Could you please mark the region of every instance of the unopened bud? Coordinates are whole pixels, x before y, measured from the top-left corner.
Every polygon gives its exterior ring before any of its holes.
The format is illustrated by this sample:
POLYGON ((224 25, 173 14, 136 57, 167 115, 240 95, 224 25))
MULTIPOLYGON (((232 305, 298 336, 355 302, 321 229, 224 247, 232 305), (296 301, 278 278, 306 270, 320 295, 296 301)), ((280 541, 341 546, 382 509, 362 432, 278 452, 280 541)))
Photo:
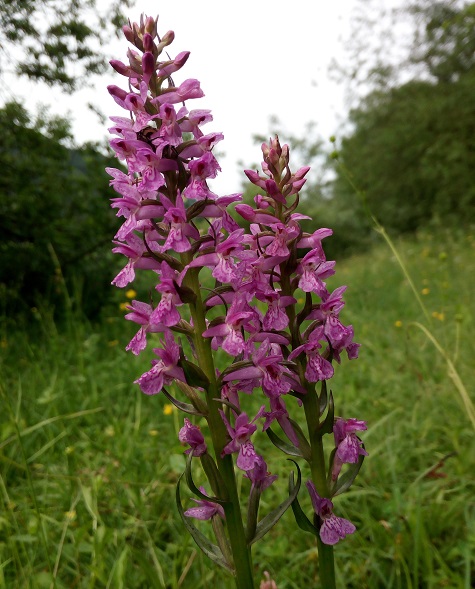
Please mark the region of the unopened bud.
POLYGON ((277 168, 280 168, 279 155, 277 151, 273 148, 272 147, 269 151, 268 158, 273 166, 277 168))
POLYGON ((107 89, 110 94, 119 105, 125 108, 124 102, 126 97, 127 97, 128 93, 124 90, 115 85, 110 85, 106 87, 108 88, 107 89))
POLYGON ((167 46, 171 44, 173 41, 175 37, 174 31, 169 30, 161 39, 161 44, 163 44, 163 46, 167 46))
POLYGON ((282 150, 278 136, 276 135, 272 140, 271 138, 271 143, 270 147, 276 151, 279 157, 282 153, 282 150))
POLYGON ((155 19, 152 17, 148 16, 145 22, 144 29, 145 33, 147 33, 152 36, 152 39, 156 37, 157 33, 157 20, 159 19, 155 19))
POLYGON ((134 72, 127 66, 122 62, 119 60, 110 60, 109 62, 112 67, 116 71, 120 74, 125 76, 130 77, 134 75, 134 72))
POLYGON ((134 33, 131 27, 127 25, 124 25, 122 28, 123 33, 126 38, 130 43, 134 43, 134 33))
POLYGON ((151 52, 148 51, 143 54, 142 61, 143 78, 147 85, 149 81, 155 70, 155 60, 151 52))
POLYGON ((169 31, 161 38, 160 42, 157 47, 157 54, 160 54, 166 46, 170 45, 173 41, 175 36, 173 31, 169 31))
POLYGON ((143 37, 143 43, 144 51, 149 52, 153 52, 154 45, 153 41, 153 37, 148 33, 145 33, 143 37))
POLYGON ((137 72, 138 74, 141 70, 141 66, 142 64, 140 55, 135 51, 134 51, 129 48, 127 52, 127 55, 131 69, 137 72))
POLYGON ((277 586, 275 582, 270 576, 270 574, 266 571, 264 571, 265 580, 262 580, 260 585, 260 589, 277 589, 277 586))

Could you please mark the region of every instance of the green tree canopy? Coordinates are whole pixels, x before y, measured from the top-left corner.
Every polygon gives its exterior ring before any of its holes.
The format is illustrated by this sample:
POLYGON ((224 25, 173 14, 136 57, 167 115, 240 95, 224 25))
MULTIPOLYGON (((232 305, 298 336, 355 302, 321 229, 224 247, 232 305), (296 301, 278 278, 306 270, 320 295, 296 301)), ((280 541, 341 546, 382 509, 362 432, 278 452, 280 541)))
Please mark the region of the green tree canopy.
POLYGON ((115 158, 103 156, 99 149, 91 145, 76 149, 67 149, 60 141, 69 135, 67 123, 59 118, 32 122, 28 113, 19 105, 7 104, 0 112, 0 132, 2 139, 0 146, 0 231, 2 238, 0 245, 0 289, 8 306, 8 315, 27 310, 41 299, 59 307, 64 301, 64 279, 69 290, 89 315, 97 313, 110 293, 110 281, 113 275, 110 239, 118 225, 110 210, 108 200, 112 193, 108 187, 108 177, 103 168, 117 165, 115 158))
POLYGON ((121 10, 132 5, 134 0, 110 0, 105 14, 100 11, 97 0, 0 0, 0 74, 6 71, 20 75, 24 75, 33 80, 40 80, 50 85, 58 85, 70 90, 74 89, 90 75, 103 72, 106 65, 104 56, 100 51, 100 46, 108 42, 118 28, 126 22, 121 10))
MULTIPOLYGON (((362 203, 355 197, 354 185, 364 193, 370 210, 386 227, 397 232, 413 231, 435 219, 443 223, 462 224, 475 222, 475 102, 473 98, 475 86, 475 3, 449 1, 431 2, 421 0, 409 9, 418 19, 414 37, 412 63, 418 63, 422 69, 408 71, 414 74, 411 81, 390 86, 373 88, 350 113, 349 130, 341 141, 340 156, 344 168, 337 168, 333 205, 338 212, 351 211, 356 219, 365 219, 362 203), (354 187, 348 182, 348 172, 354 187)), ((368 232, 369 224, 366 220, 361 228, 368 232)))

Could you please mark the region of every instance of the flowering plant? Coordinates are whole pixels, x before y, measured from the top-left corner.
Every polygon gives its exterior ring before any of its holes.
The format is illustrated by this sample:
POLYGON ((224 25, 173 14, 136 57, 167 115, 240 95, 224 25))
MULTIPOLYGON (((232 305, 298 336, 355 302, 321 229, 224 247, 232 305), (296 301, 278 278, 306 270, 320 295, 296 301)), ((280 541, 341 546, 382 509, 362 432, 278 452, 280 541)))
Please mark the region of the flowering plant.
POLYGON ((162 394, 187 416, 178 438, 187 447, 185 479, 197 505, 183 510, 179 479, 176 492, 178 512, 199 547, 216 563, 235 575, 237 588, 254 588, 251 546, 274 526, 287 508, 292 507, 298 526, 317 537, 322 587, 335 587, 332 545, 356 530, 353 524, 334 514, 331 498, 350 488, 367 453, 357 433, 366 429, 364 421, 335 417, 333 396, 326 383, 344 351, 350 359, 357 358, 359 344, 353 342, 353 328, 339 322, 345 285, 329 293, 324 280, 335 273, 335 262, 326 260, 321 241, 333 233, 327 227, 306 234, 298 222, 310 218, 296 211, 308 167, 290 171, 289 148, 276 137, 262 145, 262 171, 245 170, 248 179, 261 189, 252 206, 243 203, 239 193, 218 197, 207 185, 221 171, 212 149, 224 137, 219 132, 204 133, 201 128, 213 119, 209 110, 186 108, 187 101, 204 96, 197 79, 187 79, 176 87, 171 76, 185 65, 190 53, 182 52, 173 59, 163 59, 162 52, 175 39, 172 31, 159 38, 156 19, 142 16, 139 22, 123 26, 124 35, 134 48, 128 48, 128 65, 113 59, 111 66, 128 79, 128 90, 109 85, 108 91, 129 116, 113 118, 111 145, 119 159, 126 162, 127 172, 108 167, 112 186, 119 195, 111 201, 124 221, 117 233, 114 251, 128 258, 125 266, 112 282, 122 288, 132 282, 138 269, 155 274, 157 295, 148 302, 133 301, 125 318, 141 326, 126 348, 136 355, 146 348, 148 340, 157 342, 151 368, 135 381, 146 395, 162 394), (259 450, 255 434, 261 429, 282 452, 309 464, 311 477, 306 484, 314 511, 310 521, 298 502, 302 473, 294 459, 297 477, 290 473, 287 497, 272 511, 259 520, 259 504, 262 493, 276 480, 259 450), (249 495, 241 501, 236 483, 236 467, 249 479, 249 495), (208 481, 208 488, 195 486, 192 465, 199 461, 208 481), (193 519, 211 521, 215 542, 193 525, 193 519), (333 434, 335 444, 330 456, 325 458, 323 436, 333 434), (257 396, 259 408, 249 414, 244 405, 257 396), (247 232, 237 224, 239 216, 250 226, 247 232), (193 415, 205 428, 193 423, 193 415))

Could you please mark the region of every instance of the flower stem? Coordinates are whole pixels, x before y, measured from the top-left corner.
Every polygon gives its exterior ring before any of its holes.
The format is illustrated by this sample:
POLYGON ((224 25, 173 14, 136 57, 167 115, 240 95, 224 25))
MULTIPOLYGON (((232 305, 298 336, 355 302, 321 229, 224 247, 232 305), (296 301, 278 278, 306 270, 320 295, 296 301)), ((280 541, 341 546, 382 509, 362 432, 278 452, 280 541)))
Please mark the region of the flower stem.
POLYGON ((235 580, 237 589, 253 589, 254 587, 251 551, 247 543, 241 512, 233 461, 231 455, 221 457, 221 453, 228 440, 225 426, 218 411, 219 403, 214 399, 219 399, 221 395, 217 385, 215 366, 209 339, 203 338, 202 333, 206 330, 205 311, 201 296, 198 272, 193 268, 185 275, 186 285, 191 288, 196 295, 196 301, 189 304, 195 330, 194 344, 199 365, 211 383, 206 391, 206 398, 208 409, 207 419, 218 469, 225 484, 230 500, 223 504, 231 549, 236 573, 235 580))
MULTIPOLYGON (((307 424, 311 447, 311 459, 310 464, 313 482, 320 496, 329 498, 329 492, 326 475, 326 468, 322 437, 318 431, 320 410, 319 409, 318 396, 314 387, 308 386, 303 402, 307 424)), ((334 562, 333 546, 324 544, 318 536, 317 539, 320 581, 321 583, 321 589, 336 589, 334 562)))

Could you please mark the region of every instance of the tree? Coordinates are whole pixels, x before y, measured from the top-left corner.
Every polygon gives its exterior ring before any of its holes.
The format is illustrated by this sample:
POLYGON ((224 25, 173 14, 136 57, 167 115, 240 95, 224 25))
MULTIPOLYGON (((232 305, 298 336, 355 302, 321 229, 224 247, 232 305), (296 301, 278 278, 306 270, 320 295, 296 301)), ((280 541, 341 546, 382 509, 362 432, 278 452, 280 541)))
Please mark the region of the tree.
POLYGON ((467 3, 454 0, 434 2, 426 0, 421 0, 416 4, 412 5, 409 10, 421 24, 416 29, 411 60, 414 64, 422 64, 436 81, 447 83, 457 81, 462 75, 474 70, 475 66, 475 3, 467 3))
POLYGON ((110 288, 112 256, 109 251, 110 237, 118 226, 109 208, 108 198, 112 195, 108 186, 109 178, 104 170, 105 166, 116 166, 115 158, 103 156, 97 147, 90 145, 68 150, 61 142, 69 133, 67 122, 61 119, 33 121, 25 109, 15 104, 7 104, 0 112, 0 165, 2 172, 0 179, 0 231, 2 238, 0 245, 0 288, 5 297, 9 316, 26 311, 40 299, 58 308, 64 303, 64 278, 66 286, 89 316, 96 314, 112 292, 110 288))
POLYGON ((409 81, 376 86, 350 111, 348 131, 341 140, 340 159, 345 167, 337 169, 333 203, 336 211, 351 211, 355 218, 363 221, 362 230, 368 231, 370 223, 366 222, 362 203, 355 198, 354 188, 348 183, 347 172, 358 189, 364 192, 370 209, 387 228, 397 232, 413 231, 435 219, 447 224, 465 225, 475 221, 475 104, 472 99, 475 83, 475 3, 448 1, 433 2, 419 0, 406 8, 416 20, 413 27, 412 56, 403 62, 406 66, 405 76, 409 81))
POLYGON ((102 73, 106 65, 104 56, 100 51, 100 46, 108 42, 114 33, 126 20, 121 10, 130 6, 134 0, 112 0, 105 15, 101 13, 96 0, 0 0, 0 74, 6 71, 52 85, 57 85, 69 90, 74 90, 92 74, 102 73))

